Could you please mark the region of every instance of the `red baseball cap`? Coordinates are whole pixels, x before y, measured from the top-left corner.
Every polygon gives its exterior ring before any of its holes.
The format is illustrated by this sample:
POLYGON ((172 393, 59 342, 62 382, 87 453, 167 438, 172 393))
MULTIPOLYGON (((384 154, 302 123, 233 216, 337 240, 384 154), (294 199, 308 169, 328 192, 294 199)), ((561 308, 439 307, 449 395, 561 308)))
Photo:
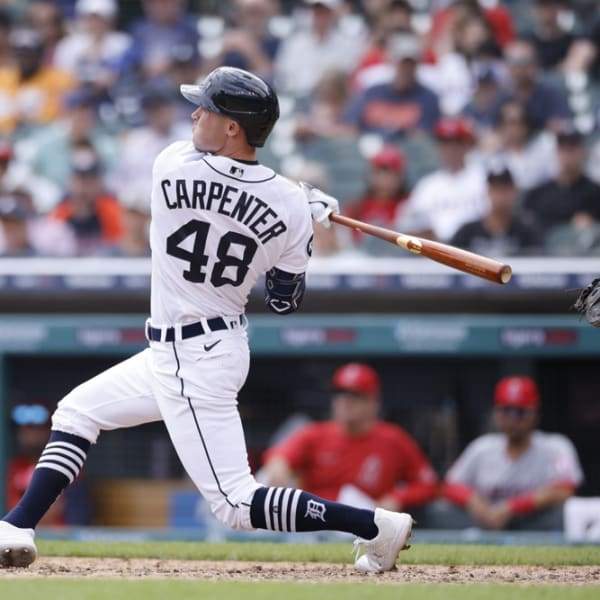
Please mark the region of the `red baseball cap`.
POLYGON ((497 383, 494 393, 494 404, 497 406, 512 406, 527 409, 536 409, 540 403, 540 394, 536 383, 530 377, 524 376, 508 376, 503 378, 497 383))
POLYGON ((378 394, 380 390, 380 381, 378 376, 374 369, 362 363, 354 362, 345 365, 336 370, 332 378, 332 385, 334 390, 341 391, 348 391, 363 395, 378 394))
POLYGON ((452 140, 470 142, 474 141, 474 133, 470 122, 465 119, 457 117, 443 117, 435 124, 434 131, 435 137, 440 140, 452 140))
POLYGON ((391 145, 385 145, 382 149, 371 158, 371 165, 375 168, 387 168, 399 172, 403 170, 405 166, 405 157, 401 150, 395 146, 391 145))

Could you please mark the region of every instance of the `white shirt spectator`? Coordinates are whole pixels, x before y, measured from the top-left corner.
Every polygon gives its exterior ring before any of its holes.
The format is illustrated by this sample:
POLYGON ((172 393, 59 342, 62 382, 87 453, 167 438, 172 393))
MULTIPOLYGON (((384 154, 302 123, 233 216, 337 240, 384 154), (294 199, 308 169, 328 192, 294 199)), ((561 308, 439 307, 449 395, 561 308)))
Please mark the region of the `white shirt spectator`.
POLYGON ((128 34, 114 29, 114 22, 117 16, 118 6, 115 0, 78 0, 75 7, 77 19, 75 23, 74 31, 61 40, 57 45, 54 56, 54 65, 72 74, 81 81, 87 81, 96 85, 100 83, 108 84, 109 73, 114 70, 117 61, 124 54, 131 44, 131 38, 128 34))
POLYGON ((403 212, 398 228, 402 231, 411 232, 432 231, 436 239, 443 242, 447 242, 464 223, 481 218, 488 210, 489 206, 486 190, 485 172, 478 164, 469 164, 458 172, 439 170, 425 176, 416 184, 403 212))
POLYGON ((484 165, 493 159, 497 159, 508 167, 512 174, 518 189, 522 191, 526 191, 553 179, 558 173, 558 163, 556 151, 556 145, 553 135, 549 133, 540 133, 531 138, 525 147, 519 151, 512 149, 506 148, 490 153, 483 153, 473 156, 473 160, 482 160, 484 165))
POLYGON ((576 487, 582 483, 583 475, 576 451, 571 441, 562 434, 535 431, 532 435, 530 446, 522 456, 515 460, 511 459, 506 450, 506 436, 498 433, 484 435, 471 442, 450 469, 446 478, 448 482, 467 485, 475 489, 490 501, 500 501, 552 483, 568 483, 576 487))
POLYGON ((296 32, 282 42, 275 60, 275 82, 280 90, 298 97, 308 96, 313 91, 324 72, 334 67, 350 73, 356 66, 366 47, 366 37, 363 30, 359 28, 354 32, 348 31, 338 24, 322 38, 317 36, 313 30, 303 29, 296 32))

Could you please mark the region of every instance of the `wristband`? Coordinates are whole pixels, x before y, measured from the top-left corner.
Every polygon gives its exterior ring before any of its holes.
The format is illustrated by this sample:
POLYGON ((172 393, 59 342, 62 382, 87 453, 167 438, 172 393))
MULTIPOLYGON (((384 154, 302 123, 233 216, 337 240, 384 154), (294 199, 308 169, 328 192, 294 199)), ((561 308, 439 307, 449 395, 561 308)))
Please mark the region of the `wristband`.
POLYGON ((516 515, 527 514, 535 511, 537 508, 535 501, 531 493, 525 493, 513 497, 508 500, 508 503, 511 513, 516 515))

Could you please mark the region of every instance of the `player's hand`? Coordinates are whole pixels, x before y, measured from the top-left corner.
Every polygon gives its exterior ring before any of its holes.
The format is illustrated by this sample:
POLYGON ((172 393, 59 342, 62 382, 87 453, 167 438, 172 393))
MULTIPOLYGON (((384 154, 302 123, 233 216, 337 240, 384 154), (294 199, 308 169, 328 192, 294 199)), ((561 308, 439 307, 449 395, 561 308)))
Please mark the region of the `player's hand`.
POLYGON ((319 189, 305 182, 300 182, 299 185, 306 195, 311 211, 312 219, 318 222, 328 229, 332 223, 329 218, 331 214, 339 214, 340 210, 338 201, 331 196, 326 194, 319 189))
POLYGON ((473 493, 467 507, 474 520, 482 527, 486 529, 495 530, 504 529, 511 517, 510 511, 506 502, 502 502, 495 504, 489 503, 484 497, 477 493, 473 493))

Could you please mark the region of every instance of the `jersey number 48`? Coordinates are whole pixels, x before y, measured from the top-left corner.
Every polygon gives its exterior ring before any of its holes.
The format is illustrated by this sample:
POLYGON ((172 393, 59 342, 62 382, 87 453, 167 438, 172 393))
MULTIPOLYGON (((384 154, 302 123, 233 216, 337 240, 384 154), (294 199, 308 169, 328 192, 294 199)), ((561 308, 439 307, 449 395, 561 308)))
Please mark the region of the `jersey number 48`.
MULTIPOLYGON (((257 242, 251 238, 240 233, 229 231, 220 238, 217 248, 216 255, 217 260, 214 264, 210 276, 210 282, 215 288, 228 284, 238 286, 242 284, 258 247, 257 242), (242 248, 241 257, 230 254, 232 244, 242 248)), ((201 220, 192 219, 169 236, 166 241, 166 250, 168 254, 189 263, 189 268, 183 271, 183 277, 190 282, 199 283, 205 282, 207 274, 206 269, 210 257, 205 253, 210 224, 201 220), (192 251, 182 247, 181 243, 193 235, 192 251)))

